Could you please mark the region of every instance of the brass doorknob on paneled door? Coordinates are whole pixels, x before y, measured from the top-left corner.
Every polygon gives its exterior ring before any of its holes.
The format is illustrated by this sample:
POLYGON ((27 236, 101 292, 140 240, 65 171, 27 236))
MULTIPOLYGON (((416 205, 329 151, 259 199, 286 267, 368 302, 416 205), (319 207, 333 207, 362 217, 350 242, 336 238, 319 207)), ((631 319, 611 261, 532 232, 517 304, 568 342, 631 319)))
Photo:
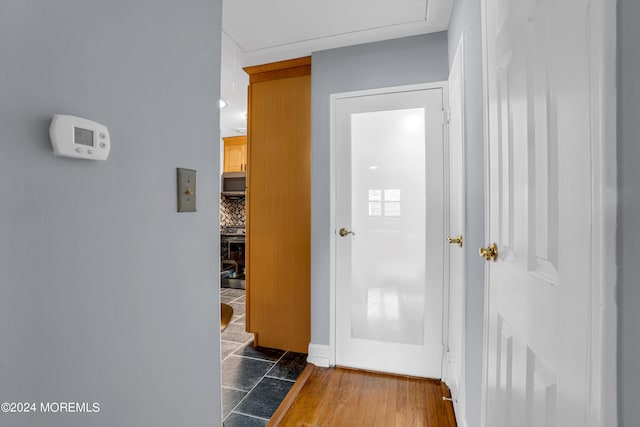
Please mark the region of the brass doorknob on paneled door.
POLYGON ((479 255, 483 257, 489 262, 492 258, 494 262, 497 261, 498 257, 498 248, 496 243, 492 243, 489 247, 485 248, 486 247, 481 247, 479 250, 479 255))
POLYGON ((355 235, 355 232, 347 230, 347 229, 343 227, 339 231, 339 235, 343 237, 344 237, 350 234, 355 235))
POLYGON ((458 235, 460 236, 454 237, 448 236, 447 239, 448 243, 451 244, 456 244, 460 247, 463 247, 463 239, 462 235, 458 235))

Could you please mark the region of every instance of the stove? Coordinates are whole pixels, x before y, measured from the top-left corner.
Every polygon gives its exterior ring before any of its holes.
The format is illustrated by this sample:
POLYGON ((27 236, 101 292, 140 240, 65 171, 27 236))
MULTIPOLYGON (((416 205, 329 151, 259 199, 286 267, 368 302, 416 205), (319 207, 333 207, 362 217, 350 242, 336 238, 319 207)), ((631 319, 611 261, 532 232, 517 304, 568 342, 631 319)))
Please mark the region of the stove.
POLYGON ((220 286, 241 289, 245 289, 245 242, 246 228, 241 226, 226 226, 221 228, 220 233, 220 240, 221 246, 220 250, 221 260, 221 265, 224 270, 228 270, 229 275, 222 279, 220 286))
POLYGON ((244 237, 246 233, 246 228, 241 226, 226 226, 221 228, 221 236, 226 237, 244 237))

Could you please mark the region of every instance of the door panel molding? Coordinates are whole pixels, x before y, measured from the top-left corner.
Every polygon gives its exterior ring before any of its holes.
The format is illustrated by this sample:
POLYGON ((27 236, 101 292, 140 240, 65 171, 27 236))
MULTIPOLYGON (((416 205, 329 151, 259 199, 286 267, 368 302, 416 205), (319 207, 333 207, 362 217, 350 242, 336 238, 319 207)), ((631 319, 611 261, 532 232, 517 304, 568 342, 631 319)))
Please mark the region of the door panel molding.
MULTIPOLYGON (((587 335, 588 349, 586 368, 587 380, 585 414, 575 413, 576 420, 584 420, 584 425, 591 427, 617 426, 616 349, 617 312, 615 295, 616 277, 616 221, 617 193, 616 170, 616 60, 616 4, 614 0, 590 0, 584 23, 589 35, 586 39, 589 97, 587 102, 588 116, 588 131, 584 146, 590 155, 590 181, 578 188, 588 187, 590 202, 591 233, 588 239, 591 249, 584 254, 585 265, 590 264, 590 279, 584 283, 590 287, 585 298, 586 324, 575 331, 587 335)), ((563 243, 553 242, 555 223, 541 209, 549 206, 530 206, 529 213, 537 218, 529 220, 529 227, 544 229, 544 233, 537 242, 528 242, 527 268, 530 274, 546 281, 553 288, 562 288, 562 274, 558 272, 556 260, 563 255, 563 243)), ((485 149, 485 190, 489 187, 489 181, 496 179, 495 165, 490 164, 491 153, 489 143, 491 133, 489 112, 490 104, 489 81, 490 63, 498 63, 495 58, 488 58, 488 21, 498 33, 509 26, 506 22, 515 9, 515 3, 502 2, 506 7, 495 16, 488 16, 488 6, 493 0, 482 0, 481 8, 483 49, 485 149)), ((535 397, 544 395, 551 401, 559 391, 553 371, 527 347, 525 342, 524 362, 526 382, 532 386, 527 402, 535 397)), ((490 366, 488 360, 490 336, 497 334, 489 327, 495 320, 490 319, 490 292, 485 292, 483 385, 482 402, 482 425, 490 427, 496 419, 489 420, 488 383, 497 381, 490 374, 499 374, 500 370, 490 366)), ((492 203, 489 192, 485 191, 485 235, 489 237, 492 203)), ((574 3, 557 1, 553 4, 566 14, 574 3)), ((528 2, 531 14, 545 1, 528 2)), ((534 180, 545 175, 548 171, 529 171, 534 180)), ((578 37, 569 23, 565 23, 565 30, 573 38, 578 37)), ((490 286, 490 267, 485 272, 485 286, 490 286)), ((539 181, 540 188, 551 187, 556 183, 539 181)), ((547 97, 548 107, 553 108, 554 99, 547 97)), ((538 152, 532 154, 544 155, 548 153, 538 152)), ((550 413, 561 409, 551 408, 550 413)), ((553 201, 553 194, 547 199, 553 201)), ((539 164, 529 165, 537 168, 539 164)))

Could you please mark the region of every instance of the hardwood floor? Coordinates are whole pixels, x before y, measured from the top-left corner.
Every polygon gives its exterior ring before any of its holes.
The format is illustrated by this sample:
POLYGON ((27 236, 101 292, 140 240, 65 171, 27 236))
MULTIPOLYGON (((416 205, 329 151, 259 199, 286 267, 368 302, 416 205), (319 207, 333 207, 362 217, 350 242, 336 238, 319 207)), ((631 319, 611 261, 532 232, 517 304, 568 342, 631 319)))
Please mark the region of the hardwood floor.
POLYGON ((434 380, 396 376, 339 368, 320 368, 307 364, 307 371, 300 376, 308 375, 308 379, 295 396, 287 396, 281 407, 270 420, 269 426, 296 426, 313 427, 320 426, 343 427, 353 426, 374 427, 456 427, 452 403, 442 400, 443 396, 450 397, 448 388, 438 380, 434 380))

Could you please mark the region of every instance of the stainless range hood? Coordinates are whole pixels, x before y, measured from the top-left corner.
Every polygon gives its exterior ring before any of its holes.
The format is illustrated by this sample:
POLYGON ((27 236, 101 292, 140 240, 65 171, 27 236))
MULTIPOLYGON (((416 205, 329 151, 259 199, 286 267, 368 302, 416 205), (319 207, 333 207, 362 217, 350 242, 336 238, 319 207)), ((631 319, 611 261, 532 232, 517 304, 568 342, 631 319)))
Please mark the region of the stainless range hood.
POLYGON ((244 198, 246 190, 246 172, 226 172, 222 174, 221 188, 222 190, 221 195, 226 198, 244 198))

